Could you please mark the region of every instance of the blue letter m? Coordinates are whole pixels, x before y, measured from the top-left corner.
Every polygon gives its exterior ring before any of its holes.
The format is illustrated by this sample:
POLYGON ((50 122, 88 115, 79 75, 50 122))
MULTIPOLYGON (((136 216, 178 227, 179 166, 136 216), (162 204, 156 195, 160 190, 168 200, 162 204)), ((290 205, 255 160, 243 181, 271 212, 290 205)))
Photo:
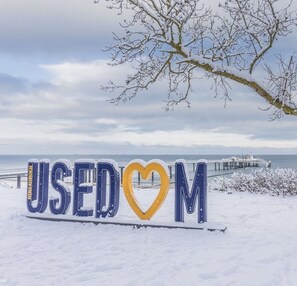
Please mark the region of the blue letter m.
POLYGON ((202 223, 207 221, 207 164, 204 162, 198 162, 195 174, 192 185, 191 192, 189 192, 189 182, 187 170, 187 167, 184 161, 176 161, 175 166, 175 221, 180 222, 184 222, 184 205, 185 205, 187 213, 191 214, 195 212, 196 202, 198 196, 198 223, 202 223))

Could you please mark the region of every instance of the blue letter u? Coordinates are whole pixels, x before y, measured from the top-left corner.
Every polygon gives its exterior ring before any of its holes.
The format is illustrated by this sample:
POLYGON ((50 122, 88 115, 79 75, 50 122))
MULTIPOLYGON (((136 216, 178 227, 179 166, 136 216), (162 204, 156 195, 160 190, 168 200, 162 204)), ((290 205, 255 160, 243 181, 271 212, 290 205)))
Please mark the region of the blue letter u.
POLYGON ((49 162, 40 162, 32 160, 28 162, 28 173, 27 196, 27 207, 30 212, 34 213, 38 212, 40 213, 44 212, 47 206, 48 198, 49 171, 49 162), (36 206, 33 206, 32 203, 37 200, 36 206), (39 175, 38 172, 38 165, 39 167, 39 175), (39 181, 38 179, 39 176, 39 181))

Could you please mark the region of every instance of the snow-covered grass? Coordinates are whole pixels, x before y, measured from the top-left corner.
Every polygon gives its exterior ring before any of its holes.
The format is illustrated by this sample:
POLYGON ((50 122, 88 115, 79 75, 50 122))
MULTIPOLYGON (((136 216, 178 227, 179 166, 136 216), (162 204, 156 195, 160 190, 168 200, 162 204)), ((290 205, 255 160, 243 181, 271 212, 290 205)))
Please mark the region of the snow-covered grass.
MULTIPOLYGON (((209 222, 214 222, 229 227, 226 233, 191 230, 147 229, 134 229, 130 227, 42 221, 31 220, 21 215, 27 211, 25 202, 26 190, 17 190, 1 184, 0 192, 0 285, 105 285, 135 286, 140 285, 156 286, 161 285, 244 286, 285 286, 296 285, 297 269, 297 246, 296 242, 297 232, 297 197, 274 197, 245 193, 209 192, 208 203, 209 222)), ((173 222, 174 193, 171 189, 164 205, 152 220, 173 222)), ((126 203, 122 193, 119 214, 136 219, 126 203)), ((139 196, 148 198, 149 190, 141 190, 139 196)), ((191 219, 196 221, 196 213, 191 219)))
POLYGON ((297 171, 292 169, 259 169, 249 173, 235 172, 230 178, 224 177, 219 177, 212 180, 209 185, 210 189, 215 190, 221 191, 236 192, 246 192, 266 194, 266 193, 270 194, 274 196, 297 196, 297 171))

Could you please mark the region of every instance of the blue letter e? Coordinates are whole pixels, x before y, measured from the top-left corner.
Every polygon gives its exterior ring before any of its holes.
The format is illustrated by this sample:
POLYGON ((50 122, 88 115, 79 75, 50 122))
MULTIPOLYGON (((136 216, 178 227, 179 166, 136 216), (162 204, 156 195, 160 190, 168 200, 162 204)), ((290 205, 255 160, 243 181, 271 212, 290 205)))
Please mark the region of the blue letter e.
POLYGON ((91 182, 88 183, 87 180, 88 174, 90 177, 90 171, 94 169, 96 164, 92 161, 76 161, 74 165, 74 188, 73 211, 73 215, 80 216, 92 216, 93 214, 93 209, 83 209, 84 194, 92 193, 93 188, 91 182))

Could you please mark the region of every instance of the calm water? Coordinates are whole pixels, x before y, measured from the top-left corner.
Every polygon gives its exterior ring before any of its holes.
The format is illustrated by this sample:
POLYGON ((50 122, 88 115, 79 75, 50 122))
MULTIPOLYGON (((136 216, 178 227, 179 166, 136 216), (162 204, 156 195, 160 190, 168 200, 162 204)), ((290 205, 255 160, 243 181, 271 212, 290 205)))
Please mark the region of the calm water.
MULTIPOLYGON (((34 158, 39 159, 50 159, 51 163, 52 163, 59 159, 67 159, 73 163, 77 159, 92 159, 97 160, 105 158, 113 159, 118 162, 119 165, 126 165, 130 160, 137 159, 143 159, 144 161, 148 161, 152 159, 160 159, 168 163, 173 162, 178 159, 183 159, 193 161, 201 159, 212 160, 226 158, 233 156, 231 155, 40 155, 36 156, 28 155, 0 155, 0 173, 5 173, 17 171, 25 171, 27 167, 27 161, 34 158)), ((291 168, 297 170, 297 155, 257 155, 256 158, 260 158, 272 162, 272 168, 291 168)), ((219 173, 214 171, 214 167, 212 163, 208 168, 209 174, 219 173)))

